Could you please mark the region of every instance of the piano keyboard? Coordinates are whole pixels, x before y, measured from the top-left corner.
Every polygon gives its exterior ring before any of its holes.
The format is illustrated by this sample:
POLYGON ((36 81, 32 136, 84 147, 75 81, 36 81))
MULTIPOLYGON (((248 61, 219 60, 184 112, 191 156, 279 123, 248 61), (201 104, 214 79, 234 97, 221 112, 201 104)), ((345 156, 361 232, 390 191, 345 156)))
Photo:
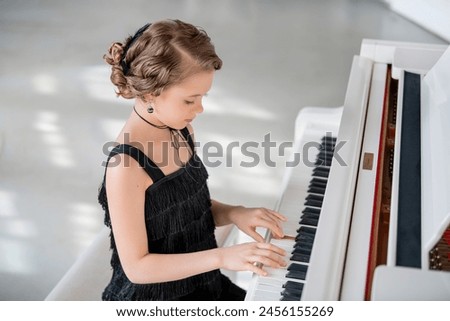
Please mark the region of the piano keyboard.
POLYGON ((270 239, 271 243, 285 250, 287 254, 284 259, 288 263, 286 268, 282 269, 277 269, 266 267, 265 268, 268 273, 266 277, 258 277, 257 283, 252 296, 252 300, 270 300, 297 301, 301 299, 303 287, 307 280, 307 275, 310 257, 314 243, 315 234, 320 216, 321 208, 326 188, 328 176, 333 156, 336 138, 329 136, 325 136, 321 139, 319 151, 312 172, 311 179, 307 188, 307 195, 304 201, 303 209, 297 218, 295 236, 278 239, 270 239))

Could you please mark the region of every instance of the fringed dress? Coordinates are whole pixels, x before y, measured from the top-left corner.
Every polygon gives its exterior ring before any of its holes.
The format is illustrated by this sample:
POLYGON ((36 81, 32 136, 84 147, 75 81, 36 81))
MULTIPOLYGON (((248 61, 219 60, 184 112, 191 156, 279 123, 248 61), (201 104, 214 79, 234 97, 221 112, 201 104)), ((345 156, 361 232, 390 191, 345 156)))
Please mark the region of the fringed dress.
MULTIPOLYGON (((215 226, 211 210, 211 201, 207 182, 208 174, 202 162, 195 152, 194 145, 188 130, 185 128, 180 131, 188 143, 192 151, 192 156, 185 165, 173 173, 166 176, 142 151, 130 145, 122 144, 115 147, 111 152, 107 160, 118 154, 126 154, 134 158, 152 179, 153 184, 149 186, 145 193, 145 207, 144 212, 149 251, 153 253, 170 254, 187 253, 211 249, 217 247, 216 239, 214 234, 215 226)), ((176 281, 158 283, 140 284, 132 283, 125 274, 121 265, 113 235, 112 230, 110 234, 112 255, 111 260, 112 272, 112 278, 102 294, 102 300, 243 300, 245 296, 245 291, 235 285, 218 270, 211 271, 176 281)), ((99 190, 98 199, 105 212, 105 224, 111 228, 111 224, 106 193, 106 168, 105 175, 99 190)))

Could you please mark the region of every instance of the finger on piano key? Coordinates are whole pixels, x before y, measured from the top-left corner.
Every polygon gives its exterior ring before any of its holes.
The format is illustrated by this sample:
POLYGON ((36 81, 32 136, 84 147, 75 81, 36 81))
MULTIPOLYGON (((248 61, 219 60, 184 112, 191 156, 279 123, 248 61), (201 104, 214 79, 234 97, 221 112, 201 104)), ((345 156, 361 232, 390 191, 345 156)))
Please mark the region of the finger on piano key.
MULTIPOLYGON (((296 230, 297 230, 298 226, 298 219, 292 219, 286 222, 282 222, 282 224, 281 224, 284 234, 287 235, 294 236, 298 234, 296 230)), ((273 244, 272 240, 278 239, 276 238, 271 238, 273 239, 269 242, 273 244)))
POLYGON ((285 235, 280 239, 285 240, 295 240, 296 238, 296 236, 289 235, 285 235))
POLYGON ((268 268, 269 276, 259 277, 258 280, 257 285, 256 285, 258 289, 257 293, 253 299, 256 300, 299 300, 301 295, 302 290, 304 285, 304 281, 299 279, 291 278, 286 277, 287 269, 278 269, 268 268))
POLYGON ((288 258, 289 258, 290 254, 295 243, 295 239, 272 239, 270 243, 286 251, 285 259, 288 258))

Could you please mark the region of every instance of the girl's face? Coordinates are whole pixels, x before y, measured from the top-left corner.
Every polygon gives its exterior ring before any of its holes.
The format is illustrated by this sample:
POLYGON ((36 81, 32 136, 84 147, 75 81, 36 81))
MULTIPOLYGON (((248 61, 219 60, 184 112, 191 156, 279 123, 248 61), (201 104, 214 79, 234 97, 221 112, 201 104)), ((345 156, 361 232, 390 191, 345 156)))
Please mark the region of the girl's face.
POLYGON ((203 98, 211 88, 215 71, 203 71, 189 77, 179 84, 171 86, 161 92, 159 96, 150 96, 151 105, 154 107, 154 111, 153 116, 162 123, 175 129, 182 129, 196 117, 199 113, 203 112, 202 100, 203 98))

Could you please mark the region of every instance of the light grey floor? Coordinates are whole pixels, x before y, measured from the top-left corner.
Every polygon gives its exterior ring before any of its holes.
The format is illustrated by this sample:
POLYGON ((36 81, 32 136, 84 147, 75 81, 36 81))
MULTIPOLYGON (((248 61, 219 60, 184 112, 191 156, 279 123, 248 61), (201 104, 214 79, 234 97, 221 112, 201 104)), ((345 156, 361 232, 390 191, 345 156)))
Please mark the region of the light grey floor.
POLYGON ((264 162, 261 144, 267 133, 275 143, 292 141, 294 120, 300 108, 307 106, 338 106, 343 103, 352 56, 358 53, 362 38, 434 43, 446 43, 391 11, 378 1, 323 0, 319 1, 296 0, 284 1, 253 0, 213 1, 209 0, 161 1, 30 1, 2 0, 0 4, 0 294, 0 300, 42 300, 91 241, 102 226, 102 211, 96 200, 97 188, 103 174, 104 144, 114 139, 131 109, 132 102, 116 98, 102 57, 111 42, 122 39, 147 22, 165 18, 178 18, 204 27, 211 36, 224 63, 223 69, 217 74, 213 89, 205 102, 205 112, 194 124, 197 140, 201 143, 200 152, 207 141, 220 142, 225 147, 235 141, 239 146, 248 141, 257 142, 260 147, 255 150, 261 157, 260 165, 250 168, 239 167, 240 161, 250 161, 236 148, 226 157, 216 158, 222 165, 209 167, 211 194, 222 201, 247 205, 273 207, 283 172, 283 159, 272 149, 271 159, 276 162, 275 168, 264 162))

